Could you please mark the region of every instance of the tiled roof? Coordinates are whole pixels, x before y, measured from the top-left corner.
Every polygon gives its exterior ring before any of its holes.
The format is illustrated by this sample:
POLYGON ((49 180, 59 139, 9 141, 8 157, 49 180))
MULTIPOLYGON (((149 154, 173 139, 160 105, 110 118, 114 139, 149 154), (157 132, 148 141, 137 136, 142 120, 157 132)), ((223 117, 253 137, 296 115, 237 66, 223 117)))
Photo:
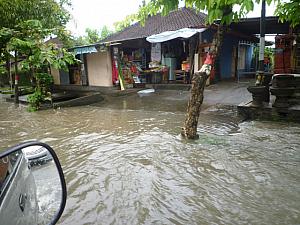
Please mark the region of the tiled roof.
POLYGON ((195 10, 188 8, 183 7, 175 11, 170 12, 167 16, 163 16, 160 14, 150 17, 148 17, 146 21, 144 26, 141 26, 138 22, 132 25, 119 32, 114 34, 103 41, 104 42, 122 41, 127 40, 133 39, 144 38, 149 36, 167 31, 171 31, 178 30, 184 28, 199 28, 205 26, 205 22, 206 14, 199 12, 198 14, 195 10))
POLYGON ((64 44, 63 43, 59 38, 55 37, 56 38, 51 38, 45 42, 46 44, 51 43, 55 45, 56 47, 61 48, 62 48, 64 44))

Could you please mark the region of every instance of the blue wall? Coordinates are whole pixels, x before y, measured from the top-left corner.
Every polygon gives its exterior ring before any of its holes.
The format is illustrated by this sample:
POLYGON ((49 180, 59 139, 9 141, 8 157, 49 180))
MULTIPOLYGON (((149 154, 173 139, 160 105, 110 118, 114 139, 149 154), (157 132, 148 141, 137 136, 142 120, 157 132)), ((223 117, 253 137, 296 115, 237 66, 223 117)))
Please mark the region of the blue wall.
POLYGON ((238 46, 239 39, 231 35, 225 35, 220 56, 221 77, 221 79, 227 79, 233 77, 231 76, 232 72, 232 62, 233 48, 238 46))
MULTIPOLYGON (((232 72, 232 59, 234 47, 238 47, 239 40, 244 40, 230 34, 225 34, 224 39, 220 56, 220 61, 221 79, 226 79, 231 78, 232 72)), ((202 33, 202 42, 206 41, 207 43, 211 43, 213 39, 213 37, 216 31, 211 29, 208 29, 202 33)), ((253 47, 249 46, 246 51, 246 70, 250 72, 253 51, 253 47)))

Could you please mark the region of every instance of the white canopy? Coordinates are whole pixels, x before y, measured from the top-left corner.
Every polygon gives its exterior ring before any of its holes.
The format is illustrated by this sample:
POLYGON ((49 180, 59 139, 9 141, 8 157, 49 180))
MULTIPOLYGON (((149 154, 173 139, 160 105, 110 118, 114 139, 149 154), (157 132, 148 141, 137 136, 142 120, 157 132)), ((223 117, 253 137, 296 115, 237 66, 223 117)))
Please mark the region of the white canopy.
POLYGON ((207 28, 194 29, 192 28, 184 28, 179 30, 173 31, 169 31, 163 32, 159 34, 152 35, 146 38, 147 41, 151 43, 158 43, 163 42, 177 38, 188 38, 192 36, 197 33, 200 33, 206 30, 207 28))

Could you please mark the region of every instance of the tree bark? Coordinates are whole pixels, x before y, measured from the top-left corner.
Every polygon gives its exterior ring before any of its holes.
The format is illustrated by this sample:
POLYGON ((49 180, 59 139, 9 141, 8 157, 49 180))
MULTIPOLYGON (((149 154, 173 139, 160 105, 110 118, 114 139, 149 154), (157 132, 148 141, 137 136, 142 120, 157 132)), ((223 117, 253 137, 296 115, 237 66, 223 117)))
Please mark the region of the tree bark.
POLYGON ((187 109, 186 118, 184 123, 184 127, 182 129, 181 135, 186 138, 189 139, 197 139, 200 137, 197 133, 198 120, 199 118, 200 112, 200 108, 202 104, 204 96, 203 94, 205 85, 206 85, 206 81, 209 76, 207 73, 203 72, 196 72, 193 76, 192 81, 191 94, 188 105, 187 109))
MULTIPOLYGON (((217 32, 214 38, 214 44, 215 50, 214 59, 215 57, 214 63, 215 77, 215 81, 217 81, 221 80, 220 61, 220 55, 223 43, 224 38, 224 34, 227 32, 228 26, 223 24, 222 21, 218 26, 217 32)), ((223 13, 223 16, 221 17, 225 17, 232 13, 232 6, 225 6, 222 13, 223 13)))
MULTIPOLYGON (((191 95, 188 104, 184 126, 181 133, 182 136, 188 139, 197 139, 200 137, 197 133, 198 119, 199 119, 200 111, 204 96, 203 92, 206 84, 206 80, 208 79, 210 72, 211 66, 207 71, 204 64, 200 71, 196 72, 193 76, 192 80, 191 95)), ((213 43, 214 48, 212 52, 214 57, 214 67, 215 73, 219 74, 218 73, 220 69, 219 62, 220 50, 223 43, 224 33, 227 28, 222 25, 220 25, 216 34, 214 38, 213 43)), ((220 75, 217 75, 217 78, 220 78, 220 75)))
POLYGON ((216 35, 214 38, 213 44, 215 49, 214 50, 214 58, 215 60, 214 65, 215 77, 215 81, 219 81, 221 79, 220 62, 220 54, 223 43, 224 37, 225 32, 227 27, 221 24, 218 27, 216 35))

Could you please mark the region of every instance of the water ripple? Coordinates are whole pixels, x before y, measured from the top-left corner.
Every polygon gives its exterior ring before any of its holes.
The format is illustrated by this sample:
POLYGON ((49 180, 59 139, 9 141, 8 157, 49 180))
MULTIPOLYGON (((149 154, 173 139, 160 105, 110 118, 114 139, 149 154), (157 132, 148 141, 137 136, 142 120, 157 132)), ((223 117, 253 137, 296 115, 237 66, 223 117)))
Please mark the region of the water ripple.
MULTIPOLYGON (((198 130, 201 138, 196 141, 186 141, 179 135, 184 115, 181 111, 166 111, 170 105, 161 109, 156 105, 153 110, 150 105, 139 108, 133 102, 109 107, 98 106, 78 107, 29 113, 23 107, 15 108, 4 102, 0 103, 0 147, 5 148, 18 142, 35 139, 45 141, 55 149, 60 159, 66 177, 68 192, 67 206, 59 224, 224 224, 299 224, 300 206, 300 163, 300 129, 298 124, 288 123, 248 122, 240 123, 233 113, 227 109, 207 111, 200 116, 198 130)), ((138 106, 142 104, 139 99, 138 106)))

